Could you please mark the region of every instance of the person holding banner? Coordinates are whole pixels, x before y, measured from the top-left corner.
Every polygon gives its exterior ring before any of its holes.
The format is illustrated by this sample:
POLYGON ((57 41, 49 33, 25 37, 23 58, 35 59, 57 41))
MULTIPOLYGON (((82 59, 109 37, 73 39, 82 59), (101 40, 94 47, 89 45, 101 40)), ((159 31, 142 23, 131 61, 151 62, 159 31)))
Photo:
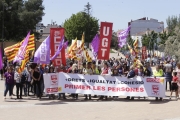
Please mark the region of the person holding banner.
MULTIPOLYGON (((104 62, 101 75, 104 76, 111 76, 111 70, 108 66, 107 62, 104 62)), ((102 96, 98 99, 101 100, 105 97, 103 96, 102 96)), ((105 96, 106 101, 107 100, 107 96, 105 96)))
MULTIPOLYGON (((40 70, 38 68, 36 63, 33 63, 32 66, 31 76, 34 81, 34 94, 36 97, 36 87, 38 87, 38 91, 41 91, 40 85, 40 81, 41 75, 40 70)), ((41 94, 40 92, 39 97, 41 100, 41 94)))
POLYGON ((147 68, 149 67, 146 63, 144 71, 144 76, 151 76, 151 73, 149 69, 147 68))
MULTIPOLYGON (((88 61, 88 65, 86 69, 86 73, 85 74, 89 75, 93 75, 93 70, 91 66, 92 66, 90 61, 89 63, 88 61)), ((85 100, 87 100, 88 98, 87 97, 87 93, 85 96, 85 100)), ((89 94, 89 99, 90 101, 91 99, 91 94, 89 94)))
MULTIPOLYGON (((67 71, 65 68, 63 63, 62 63, 59 69, 58 68, 56 72, 62 72, 66 73, 67 71)), ((58 100, 60 100, 61 96, 61 94, 63 95, 63 99, 66 99, 65 93, 59 93, 58 94, 58 100)))
MULTIPOLYGON (((154 78, 156 79, 156 77, 163 77, 163 70, 161 69, 159 69, 159 65, 156 65, 156 70, 153 71, 154 78)), ((158 97, 156 97, 156 100, 158 100, 158 97)), ((159 99, 162 101, 162 98, 159 99)))
MULTIPOLYGON (((130 78, 136 77, 134 76, 136 75, 134 69, 135 69, 132 65, 130 68, 130 71, 127 75, 128 80, 130 78)), ((130 95, 129 97, 128 95, 126 99, 130 99, 130 95)), ((134 97, 131 97, 131 100, 134 100, 134 97)))
POLYGON ((126 63, 124 63, 123 68, 123 72, 124 76, 128 76, 127 75, 129 71, 129 69, 126 63))
MULTIPOLYGON (((77 64, 73 64, 72 67, 72 73, 74 74, 78 74, 78 65, 77 64)), ((76 99, 77 101, 78 97, 78 94, 74 94, 76 93, 72 94, 73 99, 76 99)))
MULTIPOLYGON (((52 67, 50 67, 48 73, 55 73, 54 70, 54 68, 52 67)), ((53 94, 49 94, 49 99, 53 98, 54 99, 55 99, 55 95, 53 94)), ((59 96, 58 95, 58 97, 59 97, 59 96)))

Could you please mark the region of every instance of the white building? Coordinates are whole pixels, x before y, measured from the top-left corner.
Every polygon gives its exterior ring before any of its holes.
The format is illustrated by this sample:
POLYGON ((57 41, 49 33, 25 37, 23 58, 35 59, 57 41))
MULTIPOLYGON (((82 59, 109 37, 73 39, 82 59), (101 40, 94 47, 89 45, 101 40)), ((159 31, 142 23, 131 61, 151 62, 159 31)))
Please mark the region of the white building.
MULTIPOLYGON (((139 19, 134 21, 129 22, 128 25, 131 25, 130 34, 131 38, 135 40, 136 40, 136 36, 137 34, 138 43, 138 47, 142 47, 142 35, 144 35, 150 33, 154 30, 156 34, 157 33, 161 33, 164 29, 164 23, 162 22, 158 22, 158 20, 154 19, 151 18, 149 21, 147 17, 147 19, 145 18, 141 18, 143 19, 139 19)), ((158 36, 157 42, 160 42, 161 40, 158 36)))
POLYGON ((164 22, 158 22, 158 20, 150 18, 152 19, 148 20, 148 18, 146 19, 147 18, 143 18, 141 19, 129 22, 129 25, 131 25, 130 34, 131 35, 146 31, 151 31, 153 30, 158 33, 162 32, 164 28, 164 22))

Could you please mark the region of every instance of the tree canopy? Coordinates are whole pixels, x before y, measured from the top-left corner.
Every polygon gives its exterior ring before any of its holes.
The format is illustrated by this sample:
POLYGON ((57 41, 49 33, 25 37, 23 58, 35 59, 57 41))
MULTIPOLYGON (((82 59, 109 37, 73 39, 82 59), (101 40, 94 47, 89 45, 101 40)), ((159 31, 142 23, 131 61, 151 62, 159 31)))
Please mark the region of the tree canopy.
MULTIPOLYGON (((31 34, 35 33, 34 34, 37 39, 38 35, 35 30, 36 30, 36 24, 42 20, 42 16, 44 15, 44 11, 43 13, 44 8, 42 4, 43 0, 30 0, 26 1, 22 0, 1 0, 0 4, 0 8, 2 8, 4 4, 4 12, 3 13, 3 9, 1 9, 0 10, 0 23, 2 23, 4 18, 4 40, 7 41, 13 40, 14 41, 21 41, 27 34, 31 29, 31 34)), ((0 27, 0 33, 2 33, 2 27, 0 27)))
POLYGON ((63 28, 64 26, 65 30, 65 34, 66 40, 67 38, 70 44, 71 42, 71 40, 76 38, 77 36, 77 39, 81 40, 81 38, 84 31, 85 33, 85 42, 91 42, 99 29, 98 19, 95 19, 97 18, 90 16, 92 15, 89 15, 85 12, 79 12, 76 14, 72 14, 72 15, 69 19, 65 20, 63 28), (89 20, 89 40, 87 36, 86 38, 86 34, 88 34, 88 18, 89 20))
POLYGON ((166 18, 167 27, 169 32, 173 32, 174 31, 176 26, 180 26, 180 14, 179 17, 175 16, 168 16, 167 20, 166 18))
POLYGON ((163 44, 159 45, 159 48, 164 51, 166 56, 170 56, 169 55, 171 56, 176 55, 174 56, 178 59, 180 59, 180 53, 179 55, 180 51, 180 48, 179 50, 180 46, 180 27, 178 26, 176 26, 174 30, 174 34, 173 35, 168 37, 167 42, 166 40, 165 44, 163 44))
POLYGON ((147 49, 151 50, 149 51, 154 50, 155 47, 155 50, 157 46, 154 46, 158 44, 157 43, 158 33, 155 33, 155 31, 151 31, 151 33, 146 34, 142 36, 142 45, 147 47, 147 49))

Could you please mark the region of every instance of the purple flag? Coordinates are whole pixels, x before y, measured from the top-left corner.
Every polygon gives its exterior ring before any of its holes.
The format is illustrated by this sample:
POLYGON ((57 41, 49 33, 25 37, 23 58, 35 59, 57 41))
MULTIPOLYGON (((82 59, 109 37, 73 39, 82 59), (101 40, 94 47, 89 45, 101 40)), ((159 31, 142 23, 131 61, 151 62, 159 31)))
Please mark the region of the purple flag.
POLYGON ((99 44, 99 38, 97 33, 96 35, 93 39, 91 43, 91 47, 93 55, 93 60, 95 61, 98 54, 99 44))
POLYGON ((64 34, 59 45, 59 47, 56 53, 50 60, 53 60, 58 56, 62 49, 64 45, 64 34))
POLYGON ((30 34, 30 30, 24 41, 20 47, 13 61, 13 64, 16 62, 23 60, 24 60, 26 53, 28 42, 30 34))
POLYGON ((171 57, 170 59, 170 55, 168 55, 168 61, 170 61, 171 57))
POLYGON ((1 46, 0 48, 0 71, 3 67, 2 56, 1 50, 1 46))
POLYGON ((50 62, 50 36, 48 36, 41 44, 37 50, 34 55, 34 63, 36 63, 49 64, 50 62))
POLYGON ((125 30, 120 32, 118 38, 119 36, 119 42, 118 46, 121 48, 126 44, 126 40, 131 27, 131 25, 125 30))
POLYGON ((163 55, 161 59, 162 59, 163 62, 164 60, 164 56, 163 55))
POLYGON ((65 48, 66 49, 67 49, 68 43, 68 42, 67 40, 64 44, 65 48))

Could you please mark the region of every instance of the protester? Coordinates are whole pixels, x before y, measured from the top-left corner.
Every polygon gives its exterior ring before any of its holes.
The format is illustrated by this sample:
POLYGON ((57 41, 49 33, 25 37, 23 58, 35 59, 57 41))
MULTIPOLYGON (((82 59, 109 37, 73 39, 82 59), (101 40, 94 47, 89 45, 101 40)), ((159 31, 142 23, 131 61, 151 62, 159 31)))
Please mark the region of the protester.
POLYGON ((177 83, 178 81, 177 72, 174 72, 173 75, 172 83, 171 90, 170 98, 168 99, 171 99, 172 93, 174 90, 176 94, 176 100, 178 100, 179 99, 178 94, 178 87, 177 83))
POLYGON ((4 99, 6 99, 6 95, 9 90, 9 96, 11 100, 12 98, 12 91, 14 84, 14 74, 11 69, 12 68, 8 67, 7 71, 4 75, 5 79, 5 88, 6 86, 4 93, 4 99))
POLYGON ((177 72, 178 82, 177 81, 178 89, 178 96, 179 98, 180 90, 180 63, 177 63, 176 72, 177 72))
MULTIPOLYGON (((130 71, 127 76, 128 79, 131 78, 135 77, 135 73, 134 68, 132 65, 130 68, 130 71)), ((128 95, 126 99, 130 99, 130 95, 129 97, 128 95)), ((134 100, 134 97, 131 97, 131 100, 134 100)))
POLYGON ((41 63, 39 68, 41 75, 40 79, 40 83, 41 91, 38 92, 42 95, 43 95, 44 87, 44 78, 43 80, 44 69, 41 63))
MULTIPOLYGON (((40 70, 37 68, 37 64, 35 63, 33 63, 32 66, 31 76, 34 82, 34 92, 35 98, 37 96, 38 97, 36 94, 36 87, 38 87, 38 91, 41 91, 40 85, 40 81, 41 75, 40 70)), ((41 100, 41 94, 40 92, 39 97, 41 100)))
MULTIPOLYGON (((104 62, 101 75, 104 76, 111 76, 111 70, 108 66, 107 62, 104 62)), ((105 97, 103 96, 102 96, 98 99, 101 100, 105 97)), ((107 96, 105 96, 106 101, 107 100, 107 96)))
MULTIPOLYGON (((48 73, 55 73, 54 70, 54 68, 52 67, 50 67, 48 73)), ((55 99, 55 94, 49 94, 49 96, 48 94, 50 100, 52 98, 55 99)), ((59 95, 58 98, 59 100, 59 95)))
MULTIPOLYGON (((115 69, 114 68, 113 73, 111 76, 120 76, 117 69, 115 69)), ((118 99, 118 96, 113 96, 113 99, 118 99)))
POLYGON ((144 70, 142 66, 141 66, 138 71, 138 76, 140 76, 144 77, 144 70))
POLYGON ((15 82, 16 80, 16 89, 17 93, 16 91, 17 99, 22 99, 22 90, 23 84, 21 84, 21 80, 22 74, 17 72, 19 71, 19 66, 17 66, 15 71, 14 78, 15 82), (20 97, 19 94, 19 90, 20 92, 20 97))
POLYGON ((26 86, 27 82, 27 79, 29 74, 27 70, 25 68, 25 70, 21 72, 21 82, 24 92, 24 96, 27 96, 27 84, 26 86))
POLYGON ((128 76, 127 75, 129 71, 129 69, 126 63, 123 65, 123 72, 124 76, 128 76))
MULTIPOLYGON (((64 66, 64 64, 61 64, 59 70, 58 68, 57 72, 62 72, 66 73, 67 71, 64 66)), ((58 100, 60 100, 61 96, 61 94, 63 95, 63 99, 66 99, 65 93, 60 93, 58 95, 58 100)))
POLYGON ((70 67, 67 72, 68 73, 72 73, 72 68, 73 62, 70 62, 70 67))
POLYGON ((32 87, 31 82, 32 79, 31 74, 31 69, 29 64, 27 67, 28 78, 27 79, 26 85, 27 91, 27 95, 30 96, 29 92, 32 91, 32 87), (31 87, 31 91, 30 89, 31 87))
MULTIPOLYGON (((78 74, 78 68, 77 64, 73 64, 72 67, 72 73, 74 74, 78 74)), ((76 100, 78 99, 78 94, 74 93, 72 95, 73 99, 77 99, 76 100)))
MULTIPOLYGON (((156 77, 162 77, 163 75, 163 70, 161 69, 159 69, 159 65, 156 65, 156 68, 153 72, 154 77, 156 80, 156 77)), ((156 100, 158 100, 158 97, 156 97, 156 100)), ((161 101, 164 99, 160 98, 161 101)))
POLYGON ((151 76, 151 72, 148 68, 150 67, 147 65, 145 65, 144 74, 144 76, 151 76))
MULTIPOLYGON (((85 74, 89 75, 93 75, 93 70, 91 66, 92 66, 91 62, 88 62, 88 63, 85 74)), ((88 98, 86 93, 85 98, 86 101, 88 98)), ((91 100, 91 94, 89 94, 89 100, 91 100)))
POLYGON ((169 83, 169 89, 171 92, 171 88, 172 74, 173 68, 171 64, 170 65, 170 61, 167 61, 167 64, 163 67, 165 67, 165 71, 166 75, 165 73, 166 81, 166 91, 167 89, 167 83, 169 83))

